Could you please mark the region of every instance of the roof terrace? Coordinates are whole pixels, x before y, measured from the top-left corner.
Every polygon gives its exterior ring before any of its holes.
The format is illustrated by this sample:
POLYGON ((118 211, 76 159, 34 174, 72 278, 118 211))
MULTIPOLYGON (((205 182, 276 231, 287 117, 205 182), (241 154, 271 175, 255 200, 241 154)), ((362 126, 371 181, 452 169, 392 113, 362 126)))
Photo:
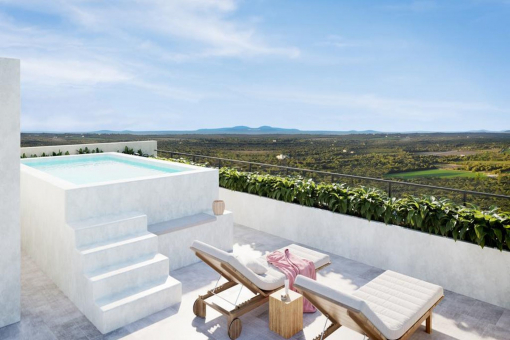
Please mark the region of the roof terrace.
MULTIPOLYGON (((190 247, 195 239, 241 256, 259 257, 294 243, 328 255, 331 264, 317 273, 317 282, 345 293, 353 292, 390 270, 443 287, 445 295, 434 310, 433 333, 427 335, 425 321, 409 339, 510 339, 510 300, 508 293, 510 282, 510 254, 503 244, 497 249, 498 234, 487 238, 489 246, 482 248, 475 238, 453 241, 452 230, 444 234, 417 227, 412 219, 399 223, 394 209, 389 221, 355 212, 354 201, 368 198, 375 208, 389 204, 373 193, 330 186, 322 187, 332 191, 317 191, 310 182, 297 180, 300 190, 309 190, 305 196, 287 198, 275 195, 267 186, 280 177, 256 177, 231 169, 205 168, 181 159, 161 160, 117 154, 116 150, 135 147, 155 157, 156 142, 149 141, 90 145, 89 150, 110 151, 111 155, 80 155, 22 160, 21 191, 22 270, 21 275, 21 321, 0 329, 0 339, 229 339, 227 318, 208 306, 205 320, 196 316, 194 306, 197 297, 225 281, 207 264, 199 260, 190 247), (96 178, 88 183, 74 184, 66 180, 76 166, 94 166, 98 162, 109 162, 100 166, 115 169, 121 160, 122 167, 135 166, 142 170, 151 169, 150 174, 128 171, 121 177, 96 178), (352 195, 349 211, 342 211, 341 197, 333 209, 329 197, 335 195, 352 195), (214 215, 210 210, 212 201, 219 198, 224 201, 228 209, 223 215, 214 215), (252 180, 260 181, 259 193, 246 190, 252 180), (29 165, 42 163, 40 169, 29 165)), ((243 323, 240 339, 277 339, 282 338, 269 329, 269 309, 266 303, 239 317, 243 323)), ((327 323, 324 313, 304 314, 304 327, 292 339, 316 339, 327 323)), ((248 289, 243 289, 238 297, 236 291, 225 291, 211 298, 211 303, 230 310, 229 301, 247 301, 255 295, 248 289)), ((348 327, 342 327, 327 338, 334 339, 364 339, 348 327)), ((430 214, 445 211, 451 206, 438 204, 427 208, 430 214)), ((492 226, 506 232, 506 219, 500 218, 492 226)), ((60 151, 78 152, 77 146, 59 146, 60 151)), ((434 227, 433 222, 422 220, 424 227, 434 227)), ((28 153, 48 151, 43 147, 28 153)), ((484 215, 479 218, 499 218, 494 215, 484 215)))
MULTIPOLYGON (((0 329, 0 338, 8 340, 15 339, 190 339, 228 339, 226 328, 226 319, 212 309, 208 310, 206 320, 198 318, 193 314, 192 307, 197 295, 215 286, 218 275, 202 262, 187 266, 172 272, 172 276, 183 283, 183 293, 181 303, 166 309, 105 335, 101 334, 94 326, 37 266, 31 258, 24 253, 22 260, 22 295, 21 322, 0 329)), ((473 339, 495 340, 510 339, 510 310, 446 290, 445 297, 435 310, 434 319, 434 329, 431 336, 424 332, 424 324, 410 339, 473 339)), ((383 272, 381 269, 329 253, 332 264, 318 274, 318 281, 348 291, 352 291, 362 286, 383 272)), ((234 253, 250 252, 259 255, 289 245, 292 241, 256 230, 245 226, 238 225, 234 227, 234 253)), ((282 339, 277 335, 268 329, 268 308, 267 304, 254 310, 243 317, 243 331, 240 339, 282 339)), ((326 318, 319 312, 304 315, 304 330, 293 337, 293 339, 312 339, 321 332, 326 318)), ((363 339, 362 335, 343 327, 328 339, 363 339)), ((251 293, 245 289, 240 299, 249 298, 251 293)), ((224 296, 233 300, 236 296, 224 296)), ((216 299, 221 304, 223 300, 216 299)))
MULTIPOLYGON (((328 323, 345 325, 327 338, 334 339, 363 339, 365 333, 374 339, 510 339, 510 227, 508 214, 471 208, 447 200, 415 198, 395 198, 395 181, 377 180, 387 191, 339 185, 335 179, 342 174, 320 173, 330 178, 332 184, 318 183, 297 177, 261 175, 221 167, 221 158, 217 167, 207 168, 178 159, 164 160, 133 155, 156 156, 157 143, 153 141, 26 148, 19 150, 19 61, 0 59, 0 73, 7 75, 0 86, 0 107, 7 124, 0 124, 1 191, 0 286, 0 339, 277 339, 282 338, 270 330, 271 309, 266 302, 284 285, 285 274, 263 261, 269 274, 257 273, 240 259, 245 256, 254 259, 294 243, 306 248, 292 247, 298 257, 308 257, 318 269, 315 300, 299 275, 295 286, 320 310, 304 316, 303 328, 291 338, 317 340, 328 323), (197 239, 212 246, 212 258, 190 247, 197 239), (220 283, 223 289, 240 283, 248 289, 203 294, 220 283), (234 313, 225 312, 234 300, 234 313), (31 159, 33 155, 58 157, 31 159), (213 268, 223 274, 221 281, 213 268), (325 263, 312 261, 313 255, 325 263), (130 155, 117 154, 124 149, 130 155), (370 288, 378 294, 368 294, 370 288)), ((306 170, 280 167, 289 175, 306 170)), ((453 191, 464 199, 477 193, 453 191)), ((413 184, 406 187, 427 190, 431 187, 413 184)), ((241 170, 251 170, 253 164, 243 163, 241 170)), ((295 316, 302 317, 301 308, 295 308, 295 316)), ((485 197, 507 198, 483 193, 485 197)))

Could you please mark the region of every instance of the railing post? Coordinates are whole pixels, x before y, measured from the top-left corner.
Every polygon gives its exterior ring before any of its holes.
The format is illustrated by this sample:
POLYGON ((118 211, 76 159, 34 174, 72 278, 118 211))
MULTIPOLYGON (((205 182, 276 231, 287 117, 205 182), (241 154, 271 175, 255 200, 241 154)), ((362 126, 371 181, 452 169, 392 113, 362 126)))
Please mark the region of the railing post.
POLYGON ((392 195, 392 184, 390 181, 388 184, 388 195, 391 199, 392 195))
POLYGON ((463 205, 465 206, 467 202, 467 193, 465 192, 463 192, 463 205))
POLYGON ((334 184, 335 182, 335 176, 333 175, 331 175, 331 183, 334 184))
POLYGON ((286 171, 286 176, 290 175, 289 174, 289 169, 287 166, 286 171))
POLYGON ((173 152, 171 152, 170 155, 171 157, 169 158, 173 158, 173 152))
POLYGON ((218 162, 218 168, 221 169, 221 159, 219 159, 218 162))
POLYGON ((252 172, 252 163, 249 163, 249 172, 252 172))
POLYGON ((195 162, 195 155, 193 155, 192 160, 194 164, 195 162))

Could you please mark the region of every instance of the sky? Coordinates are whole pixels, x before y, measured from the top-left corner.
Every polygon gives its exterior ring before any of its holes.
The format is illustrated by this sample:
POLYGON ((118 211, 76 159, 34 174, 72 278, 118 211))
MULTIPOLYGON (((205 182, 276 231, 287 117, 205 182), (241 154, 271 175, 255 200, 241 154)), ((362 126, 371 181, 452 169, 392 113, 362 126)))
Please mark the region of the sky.
POLYGON ((119 1, 85 0, 0 0, 0 57, 21 58, 22 131, 81 132, 103 130, 190 130, 244 125, 254 127, 265 125, 306 130, 330 130, 427 131, 510 130, 510 0, 367 1, 361 0, 326 1, 274 0, 131 0, 119 1))

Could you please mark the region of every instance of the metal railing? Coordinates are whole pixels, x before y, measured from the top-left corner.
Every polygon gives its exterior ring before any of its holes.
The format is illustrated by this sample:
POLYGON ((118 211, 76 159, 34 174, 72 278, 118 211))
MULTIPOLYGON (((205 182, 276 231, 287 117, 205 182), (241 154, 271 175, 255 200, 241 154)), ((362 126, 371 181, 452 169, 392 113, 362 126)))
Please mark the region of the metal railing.
POLYGON ((346 178, 371 181, 387 184, 387 192, 390 198, 392 195, 392 187, 398 185, 431 189, 445 191, 462 194, 464 205, 467 201, 467 195, 483 196, 495 198, 510 199, 510 196, 490 193, 459 189, 422 184, 398 181, 362 176, 353 175, 324 171, 292 167, 279 165, 255 162, 245 161, 212 156, 201 155, 172 151, 155 149, 156 152, 169 153, 172 159, 175 155, 191 157, 193 162, 197 162, 197 159, 209 159, 217 161, 217 167, 222 168, 222 162, 230 162, 248 165, 248 171, 252 173, 252 167, 255 166, 270 168, 276 168, 284 170, 286 175, 291 171, 301 173, 305 177, 307 173, 329 176, 331 176, 331 182, 335 182, 335 178, 346 178))

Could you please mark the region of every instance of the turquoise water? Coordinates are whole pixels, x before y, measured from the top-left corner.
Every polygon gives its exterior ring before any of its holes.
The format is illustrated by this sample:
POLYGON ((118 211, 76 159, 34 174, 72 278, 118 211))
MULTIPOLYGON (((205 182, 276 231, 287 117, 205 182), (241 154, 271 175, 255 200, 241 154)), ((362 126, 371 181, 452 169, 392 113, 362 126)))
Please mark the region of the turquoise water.
POLYGON ((143 158, 138 159, 136 158, 130 159, 113 155, 103 154, 101 155, 89 155, 68 157, 64 156, 52 157, 41 159, 29 159, 21 160, 22 163, 26 165, 77 185, 91 184, 111 181, 122 180, 180 172, 185 170, 165 166, 144 160, 143 158))

